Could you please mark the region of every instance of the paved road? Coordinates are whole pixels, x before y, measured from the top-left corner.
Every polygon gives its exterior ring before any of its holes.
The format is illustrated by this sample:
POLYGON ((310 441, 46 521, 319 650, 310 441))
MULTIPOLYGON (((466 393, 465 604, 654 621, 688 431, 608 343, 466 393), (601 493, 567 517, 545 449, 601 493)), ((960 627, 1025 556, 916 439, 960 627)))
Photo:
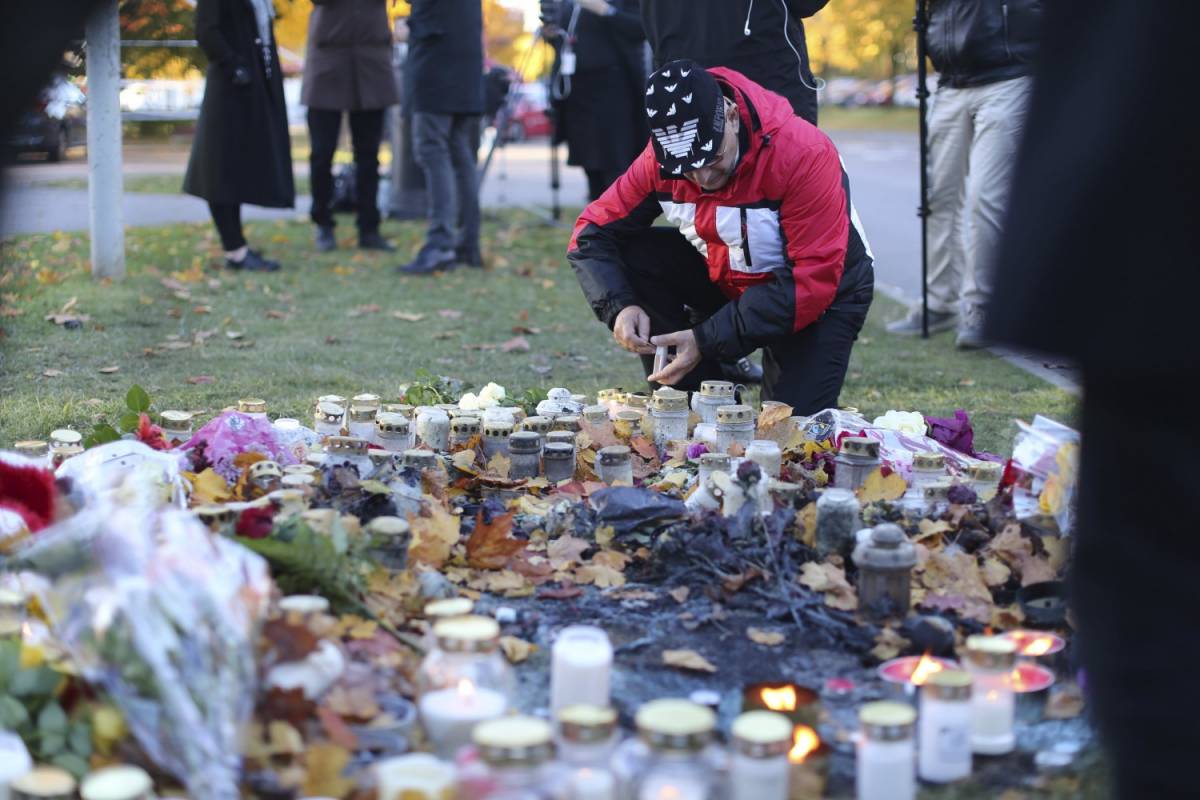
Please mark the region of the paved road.
MULTIPOLYGON (((834 136, 851 174, 852 193, 878 261, 878 279, 914 297, 919 287, 919 240, 916 216, 916 142, 912 135, 889 132, 836 132, 834 136)), ((86 162, 79 160, 58 164, 22 163, 6 172, 6 198, 0 213, 0 236, 21 233, 87 229, 88 201, 86 190, 49 187, 46 183, 74 179, 86 179, 86 162)), ((524 143, 497 154, 480 197, 485 207, 495 208, 513 205, 549 207, 551 200, 549 150, 543 143, 524 143)), ((208 215, 204 202, 188 196, 127 193, 124 197, 126 225, 135 226, 207 221, 208 215)), ((126 150, 125 175, 183 174, 187 152, 177 147, 131 146, 126 150)), ((580 169, 562 167, 560 201, 565 206, 578 206, 585 201, 586 183, 580 169)), ((244 209, 248 219, 305 217, 309 201, 305 196, 294 210, 244 209)))

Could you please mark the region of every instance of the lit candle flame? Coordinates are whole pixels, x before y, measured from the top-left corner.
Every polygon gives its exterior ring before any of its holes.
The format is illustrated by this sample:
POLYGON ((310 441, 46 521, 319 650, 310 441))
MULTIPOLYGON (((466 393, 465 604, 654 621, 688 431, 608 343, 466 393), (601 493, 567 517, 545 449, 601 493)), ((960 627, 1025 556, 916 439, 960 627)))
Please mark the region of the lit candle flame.
POLYGON ((1054 639, 1047 636, 1041 636, 1028 643, 1024 648, 1022 654, 1026 656, 1041 656, 1047 654, 1054 645, 1054 639))
POLYGON ((682 795, 681 791, 675 786, 669 784, 661 787, 657 796, 661 800, 678 800, 682 795))
POLYGON ((472 682, 468 679, 459 679, 457 687, 457 693, 459 698, 465 703, 470 704, 473 700, 475 693, 475 688, 472 682))
POLYGON ((793 745, 788 754, 789 762, 795 764, 803 763, 809 755, 819 747, 820 741, 816 733, 811 727, 801 725, 794 728, 793 745))
POLYGON ((1010 675, 1010 682, 1013 690, 1017 692, 1023 691, 1026 687, 1024 676, 1019 668, 1014 668, 1010 675))
POLYGON ((910 677, 910 682, 917 686, 921 686, 925 684, 933 674, 940 672, 944 669, 943 665, 938 661, 930 657, 929 653, 925 652, 921 658, 910 677))
POLYGON ((797 695, 794 687, 789 685, 777 689, 769 688, 762 689, 761 696, 763 702, 771 711, 795 711, 797 703, 797 695))

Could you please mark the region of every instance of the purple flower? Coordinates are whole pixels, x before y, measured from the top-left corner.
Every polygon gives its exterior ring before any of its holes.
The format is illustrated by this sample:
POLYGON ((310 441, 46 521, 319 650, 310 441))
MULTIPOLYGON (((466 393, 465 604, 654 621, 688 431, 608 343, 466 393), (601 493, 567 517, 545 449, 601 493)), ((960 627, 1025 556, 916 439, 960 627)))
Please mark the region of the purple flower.
POLYGON ((961 484, 953 484, 948 491, 948 500, 951 504, 962 505, 970 505, 975 503, 978 499, 976 491, 968 486, 961 484))
POLYGON ((926 417, 930 437, 947 447, 973 457, 975 453, 973 446, 973 429, 967 412, 962 409, 957 409, 953 418, 944 418, 926 417))
POLYGON ((698 459, 702 455, 709 452, 709 451, 705 443, 700 442, 696 442, 688 445, 686 453, 688 460, 698 459))
POLYGON ((296 460, 287 447, 280 443, 270 422, 233 411, 223 413, 203 426, 181 449, 193 451, 192 462, 196 463, 195 450, 203 455, 203 461, 213 467, 215 471, 232 484, 239 478, 240 470, 234 463, 234 458, 244 452, 259 452, 282 465, 294 464, 296 460))

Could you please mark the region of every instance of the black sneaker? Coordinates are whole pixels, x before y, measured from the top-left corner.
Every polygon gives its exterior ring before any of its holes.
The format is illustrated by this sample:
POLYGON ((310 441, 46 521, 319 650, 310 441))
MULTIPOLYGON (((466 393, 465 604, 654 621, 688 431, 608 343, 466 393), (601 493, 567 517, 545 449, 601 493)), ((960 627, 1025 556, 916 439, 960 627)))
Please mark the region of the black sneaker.
POLYGON ((315 249, 319 252, 328 252, 336 249, 337 243, 333 226, 324 226, 318 225, 315 236, 315 249))
POLYGON ((281 266, 278 262, 266 259, 256 251, 248 249, 246 255, 238 262, 226 257, 226 267, 233 270, 242 271, 253 271, 272 272, 280 270, 281 266))
POLYGON ((452 270, 458 266, 454 251, 450 250, 422 250, 414 260, 408 264, 398 267, 398 272, 403 274, 418 275, 432 274, 436 272, 452 270))
POLYGON ((395 250, 394 246, 377 231, 366 233, 361 233, 359 237, 359 249, 366 250, 384 252, 392 252, 395 250))
POLYGON ((763 379, 763 372, 761 367, 753 362, 746 356, 734 362, 722 362, 720 366, 724 377, 731 382, 745 384, 760 384, 763 379))
POLYGON ((456 260, 461 264, 474 268, 481 268, 484 266, 482 256, 478 250, 470 250, 460 249, 456 251, 456 260))

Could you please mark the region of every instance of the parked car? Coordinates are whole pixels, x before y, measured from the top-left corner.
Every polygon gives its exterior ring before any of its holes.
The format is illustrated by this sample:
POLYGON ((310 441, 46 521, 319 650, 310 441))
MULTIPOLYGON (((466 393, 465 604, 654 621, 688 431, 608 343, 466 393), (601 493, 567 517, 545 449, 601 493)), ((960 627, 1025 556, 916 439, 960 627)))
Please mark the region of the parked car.
POLYGON ((546 87, 540 83, 525 83, 512 86, 511 92, 515 95, 511 100, 512 110, 507 137, 509 141, 524 141, 532 138, 547 137, 553 133, 553 127, 548 112, 546 87))
POLYGON ((16 153, 44 153, 48 160, 57 162, 67 158, 68 148, 86 145, 86 96, 78 87, 63 77, 57 75, 40 94, 34 107, 21 115, 9 140, 9 148, 16 153))

